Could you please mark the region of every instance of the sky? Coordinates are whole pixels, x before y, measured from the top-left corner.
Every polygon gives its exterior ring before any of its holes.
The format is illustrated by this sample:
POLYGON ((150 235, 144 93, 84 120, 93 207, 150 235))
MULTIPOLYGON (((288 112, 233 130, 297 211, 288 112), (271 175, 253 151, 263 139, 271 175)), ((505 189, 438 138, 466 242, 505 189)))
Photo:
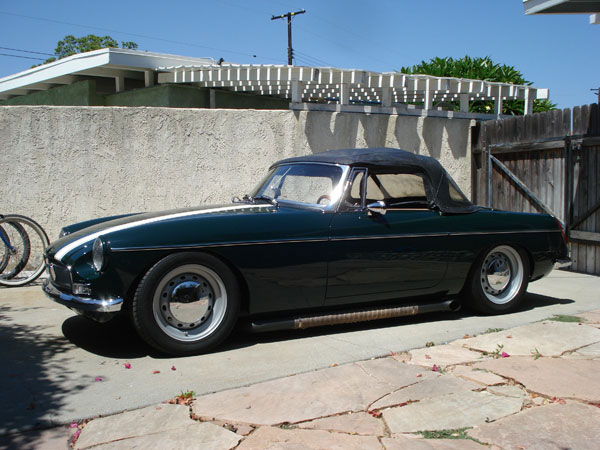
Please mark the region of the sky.
POLYGON ((600 25, 589 25, 589 15, 547 15, 525 16, 522 0, 377 0, 373 1, 337 0, 179 0, 173 3, 153 0, 75 0, 0 0, 0 77, 23 71, 51 56, 57 44, 65 35, 84 36, 88 34, 108 35, 119 41, 135 41, 141 50, 195 57, 223 58, 228 62, 260 64, 287 64, 287 24, 285 20, 271 20, 272 16, 305 9, 307 13, 294 17, 292 23, 295 64, 390 72, 436 57, 491 57, 494 62, 514 66, 536 87, 550 89, 550 99, 563 108, 596 102, 597 96, 590 90, 600 87, 600 64, 599 51, 600 25))

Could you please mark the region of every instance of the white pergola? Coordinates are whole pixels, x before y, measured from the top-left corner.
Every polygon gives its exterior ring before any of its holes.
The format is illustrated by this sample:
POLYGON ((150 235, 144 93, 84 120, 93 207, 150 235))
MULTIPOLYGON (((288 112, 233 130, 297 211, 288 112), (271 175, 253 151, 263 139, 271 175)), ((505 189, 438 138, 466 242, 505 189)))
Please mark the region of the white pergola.
POLYGON ((385 108, 408 103, 422 103, 425 110, 430 110, 437 104, 443 102, 459 102, 461 112, 468 112, 469 102, 476 101, 493 101, 495 106, 494 111, 496 116, 501 115, 503 100, 525 100, 525 114, 532 114, 534 99, 548 99, 548 89, 540 89, 530 86, 477 80, 421 75, 410 75, 396 72, 382 73, 359 70, 349 70, 326 67, 313 67, 278 65, 258 65, 226 64, 216 65, 159 67, 158 83, 184 83, 200 87, 225 89, 238 92, 251 92, 259 94, 289 98, 292 103, 332 103, 342 105, 360 104, 365 105, 377 105, 385 108))

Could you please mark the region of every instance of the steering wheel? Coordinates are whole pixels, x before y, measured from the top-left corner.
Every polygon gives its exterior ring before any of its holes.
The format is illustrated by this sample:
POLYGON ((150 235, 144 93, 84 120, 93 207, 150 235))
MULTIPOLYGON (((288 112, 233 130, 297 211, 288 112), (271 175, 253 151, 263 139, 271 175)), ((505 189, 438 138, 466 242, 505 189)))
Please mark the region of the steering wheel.
POLYGON ((326 195, 321 195, 318 199, 316 203, 319 204, 320 204, 322 200, 329 200, 327 201, 331 202, 331 197, 329 195, 325 194, 326 195))

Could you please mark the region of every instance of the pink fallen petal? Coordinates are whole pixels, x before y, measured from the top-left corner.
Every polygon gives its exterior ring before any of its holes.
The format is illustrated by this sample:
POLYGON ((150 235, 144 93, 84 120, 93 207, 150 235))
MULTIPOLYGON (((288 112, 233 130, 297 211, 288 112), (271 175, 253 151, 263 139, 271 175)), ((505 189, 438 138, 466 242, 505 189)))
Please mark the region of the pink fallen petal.
POLYGON ((176 369, 177 368, 173 365, 171 368, 172 371, 175 371, 176 369))
POLYGON ((502 358, 506 358, 511 356, 507 353, 505 352, 502 352, 501 355, 502 358))
POLYGON ((127 369, 131 369, 131 364, 129 363, 123 363, 124 367, 127 369))
POLYGON ((425 359, 429 359, 428 360, 432 358, 430 357, 432 356, 425 354, 425 359))
POLYGON ((78 423, 76 422, 72 422, 69 426, 69 428, 76 428, 78 427, 78 423))
POLYGON ((437 372, 438 372, 438 367, 435 363, 432 368, 432 371, 437 372))
POLYGON ((81 433, 81 432, 80 428, 73 433, 73 434, 71 438, 73 443, 74 442, 77 440, 81 433))
POLYGON ((97 382, 99 382, 103 381, 102 377, 99 376, 95 378, 96 383, 97 382))

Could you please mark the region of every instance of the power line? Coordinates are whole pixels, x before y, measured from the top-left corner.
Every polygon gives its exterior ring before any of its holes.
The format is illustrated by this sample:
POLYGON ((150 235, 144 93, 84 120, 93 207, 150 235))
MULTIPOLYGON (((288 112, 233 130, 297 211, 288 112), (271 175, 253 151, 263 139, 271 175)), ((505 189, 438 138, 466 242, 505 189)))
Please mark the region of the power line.
POLYGON ((302 57, 306 60, 310 60, 314 61, 317 65, 327 66, 331 66, 330 64, 320 59, 307 54, 297 50, 295 50, 295 53, 300 56, 296 56, 299 57, 297 58, 302 57))
POLYGON ((43 61, 45 60, 44 58, 28 57, 27 56, 15 55, 0 53, 0 56, 12 57, 26 59, 43 61))
MULTIPOLYGON (((89 25, 79 24, 51 19, 32 16, 0 11, 0 14, 48 22, 55 23, 83 28, 93 29, 113 33, 117 33, 130 36, 164 42, 174 44, 195 47, 226 53, 236 54, 255 58, 258 55, 254 54, 246 53, 232 50, 228 50, 186 42, 172 40, 154 37, 146 35, 127 32, 89 25)), ((263 58, 269 60, 277 60, 277 58, 273 58, 260 55, 263 58)))
POLYGON ((51 56, 55 56, 56 55, 52 54, 41 52, 26 50, 11 48, 4 47, 0 47, 0 49, 7 50, 22 52, 27 53, 43 55, 51 56))

